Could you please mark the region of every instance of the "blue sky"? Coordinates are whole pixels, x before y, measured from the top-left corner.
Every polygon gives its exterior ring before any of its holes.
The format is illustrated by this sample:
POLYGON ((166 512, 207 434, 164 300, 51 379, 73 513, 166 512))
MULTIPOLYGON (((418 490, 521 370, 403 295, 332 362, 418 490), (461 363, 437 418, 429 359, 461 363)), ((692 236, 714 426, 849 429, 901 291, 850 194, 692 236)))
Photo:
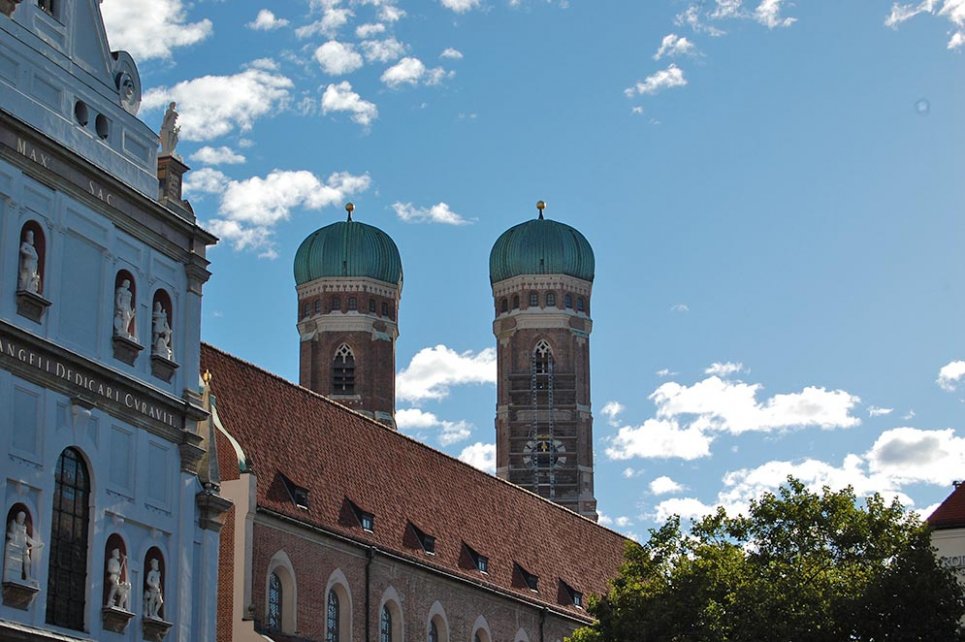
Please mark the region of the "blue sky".
POLYGON ((854 484, 859 493, 881 491, 926 510, 946 496, 965 468, 962 416, 965 385, 965 278, 963 204, 965 200, 965 0, 886 1, 686 0, 292 0, 282 3, 163 0, 103 0, 112 48, 129 50, 138 62, 145 91, 140 116, 157 128, 167 101, 178 101, 183 136, 178 151, 193 168, 185 187, 201 222, 223 239, 210 255, 214 275, 205 290, 203 339, 294 381, 297 377, 296 302, 291 263, 305 235, 344 216, 342 204, 354 200, 356 218, 386 230, 400 247, 405 273, 397 356, 399 422, 405 433, 484 468, 491 465, 496 394, 488 252, 501 231, 536 214, 535 201, 547 200, 547 216, 580 228, 597 253, 591 345, 597 497, 606 524, 639 537, 673 511, 691 516, 719 503, 736 510, 792 473, 814 486, 854 484))

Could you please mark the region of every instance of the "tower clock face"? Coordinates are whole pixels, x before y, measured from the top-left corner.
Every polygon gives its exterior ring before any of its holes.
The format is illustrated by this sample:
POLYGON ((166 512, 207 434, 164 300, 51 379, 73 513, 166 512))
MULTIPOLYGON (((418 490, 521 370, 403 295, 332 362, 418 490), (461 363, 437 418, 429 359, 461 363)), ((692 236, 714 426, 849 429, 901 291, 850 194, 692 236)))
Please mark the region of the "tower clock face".
POLYGON ((538 438, 533 440, 528 441, 524 448, 523 460, 526 465, 530 465, 539 468, 550 468, 558 466, 566 462, 565 447, 560 440, 545 438, 538 438))

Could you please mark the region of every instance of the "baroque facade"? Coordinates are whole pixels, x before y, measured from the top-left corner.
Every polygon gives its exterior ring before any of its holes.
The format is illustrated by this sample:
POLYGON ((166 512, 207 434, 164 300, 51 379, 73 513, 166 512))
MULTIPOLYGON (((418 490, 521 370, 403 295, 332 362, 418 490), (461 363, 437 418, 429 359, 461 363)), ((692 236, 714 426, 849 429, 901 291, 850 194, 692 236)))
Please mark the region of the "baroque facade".
POLYGON ((159 136, 137 117, 141 88, 136 66, 128 54, 109 50, 97 0, 47 0, 0 5, 0 380, 0 485, 5 531, 0 639, 33 640, 95 639, 214 640, 219 519, 228 506, 218 495, 216 469, 207 454, 206 413, 199 385, 201 288, 209 276, 204 249, 216 240, 198 226, 189 205, 180 199, 180 177, 187 168, 171 153, 158 157, 159 136))

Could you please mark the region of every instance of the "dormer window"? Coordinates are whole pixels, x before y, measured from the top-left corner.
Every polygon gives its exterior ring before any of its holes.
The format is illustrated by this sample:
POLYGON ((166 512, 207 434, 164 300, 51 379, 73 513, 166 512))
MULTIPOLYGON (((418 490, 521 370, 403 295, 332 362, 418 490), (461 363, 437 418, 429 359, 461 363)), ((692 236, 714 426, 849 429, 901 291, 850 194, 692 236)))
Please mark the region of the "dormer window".
POLYGON ((425 553, 430 555, 434 555, 436 551, 436 538, 423 531, 410 522, 410 524, 425 553))
POLYGON ((538 576, 529 572, 517 563, 514 563, 515 570, 519 575, 525 585, 532 591, 538 591, 538 576))
POLYGON ((285 486, 294 504, 299 508, 307 510, 309 507, 309 490, 298 485, 281 473, 278 473, 285 486))
POLYGON ((567 583, 561 579, 560 582, 560 603, 567 604, 581 608, 585 608, 584 605, 583 594, 575 589, 567 583))
POLYGON ((374 532, 374 514, 364 510, 349 499, 349 503, 360 525, 366 532, 374 532))
POLYGON ((464 543, 465 548, 468 553, 474 567, 479 571, 483 573, 488 573, 489 565, 489 558, 476 551, 471 547, 464 543))

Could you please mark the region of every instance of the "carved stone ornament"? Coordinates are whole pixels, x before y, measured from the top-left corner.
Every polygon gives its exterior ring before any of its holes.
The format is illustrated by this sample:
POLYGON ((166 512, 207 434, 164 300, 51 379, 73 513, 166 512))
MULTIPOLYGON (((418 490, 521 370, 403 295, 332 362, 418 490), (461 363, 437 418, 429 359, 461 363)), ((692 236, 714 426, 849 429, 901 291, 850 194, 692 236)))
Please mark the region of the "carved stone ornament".
POLYGON ((200 525, 203 529, 215 532, 219 532, 223 526, 227 512, 232 506, 232 502, 218 495, 215 489, 207 489, 196 494, 196 503, 199 513, 199 519, 200 525))
POLYGON ((142 94, 140 77, 135 63, 132 57, 125 51, 116 51, 111 53, 115 61, 112 69, 121 106, 130 114, 137 115, 140 106, 142 94))
POLYGON ((4 581, 2 584, 2 594, 3 604, 10 607, 22 610, 28 610, 34 598, 39 591, 39 586, 10 581, 4 581))
POLYGON ((163 642, 168 630, 172 627, 172 623, 161 620, 148 617, 142 618, 143 639, 149 642, 163 642))
POLYGON ((157 377, 169 383, 178 367, 177 363, 158 354, 152 354, 151 360, 152 364, 152 374, 157 377))
POLYGON ((134 617, 134 613, 120 609, 116 607, 110 607, 106 606, 102 608, 102 619, 104 629, 117 633, 123 633, 126 629, 130 621, 134 617))
POLYGON ((52 303, 40 295, 26 290, 21 290, 16 293, 17 309, 18 314, 37 323, 41 323, 44 314, 46 310, 52 303))
POLYGON ((141 345, 125 336, 118 335, 114 335, 113 340, 113 347, 114 357, 123 362, 129 365, 133 365, 139 353, 143 348, 141 345))
POLYGON ((0 12, 9 17, 11 16, 16 7, 20 2, 22 0, 0 0, 0 12))

